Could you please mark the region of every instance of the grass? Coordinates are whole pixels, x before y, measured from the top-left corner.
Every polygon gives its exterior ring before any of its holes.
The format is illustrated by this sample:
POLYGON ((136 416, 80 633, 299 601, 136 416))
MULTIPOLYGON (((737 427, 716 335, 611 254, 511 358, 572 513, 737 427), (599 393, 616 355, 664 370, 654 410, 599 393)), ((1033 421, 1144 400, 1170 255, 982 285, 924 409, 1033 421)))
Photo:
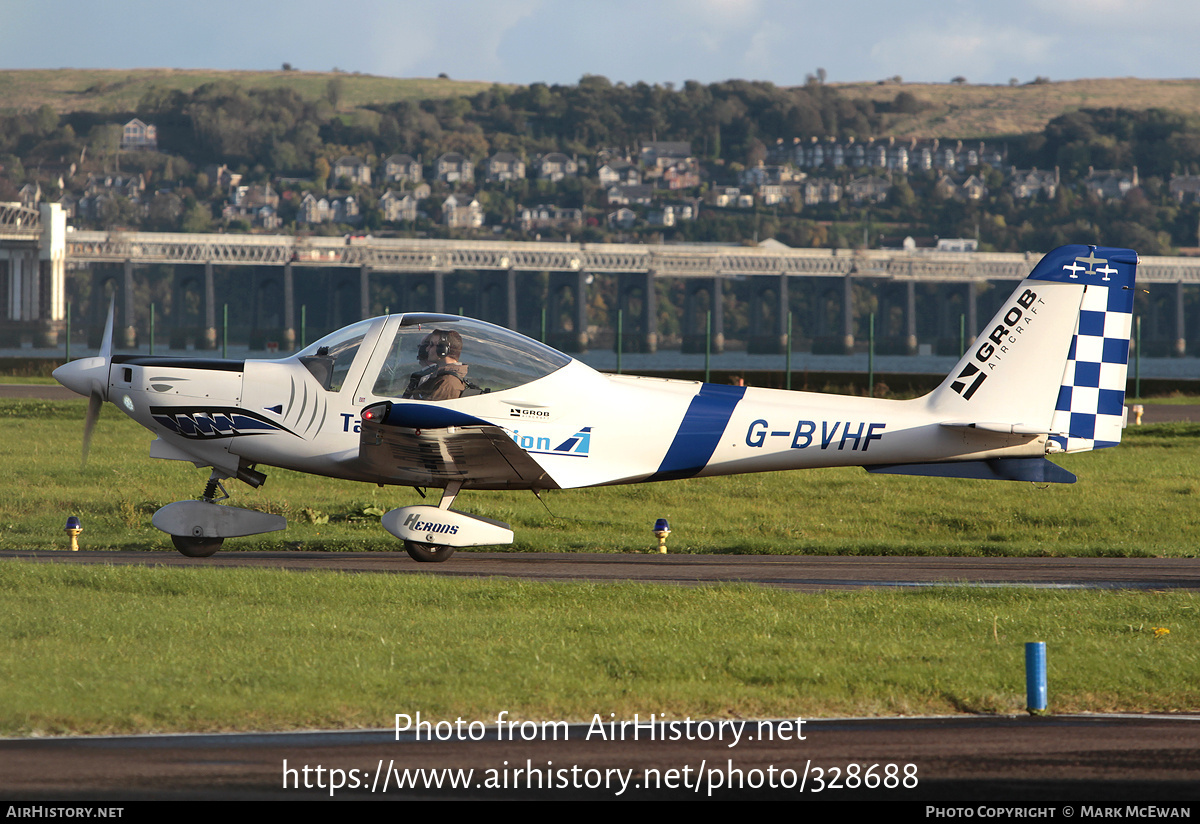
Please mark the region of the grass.
POLYGON ((45 376, 0 376, 0 384, 21 385, 36 385, 59 386, 58 382, 53 377, 45 376))
POLYGON ((1051 706, 1054 711, 1192 711, 1200 705, 1197 597, 1186 593, 1097 593, 962 589, 908 592, 803 594, 744 586, 687 588, 626 584, 554 584, 261 570, 70 567, 9 561, 0 569, 0 733, 24 735, 200 730, 388 727, 395 713, 422 713, 422 718, 492 721, 501 709, 516 719, 581 720, 658 713, 673 717, 767 717, 1022 711, 1024 641, 1047 641, 1051 706))
MULTIPOLYGON (((656 545, 649 528, 659 516, 671 521, 670 551, 677 553, 893 555, 1194 557, 1199 485, 1194 468, 1200 460, 1200 424, 1131 426, 1121 447, 1055 459, 1081 479, 1074 485, 1046 485, 873 475, 856 468, 773 473, 547 493, 548 510, 527 492, 467 492, 458 499, 462 510, 511 523, 516 533, 515 552, 646 552, 656 545)), ((82 548, 173 550, 168 537, 151 527, 150 515, 167 502, 198 497, 208 474, 185 463, 148 458, 149 434, 110 407, 102 413, 87 469, 79 469, 80 434, 86 401, 0 400, 0 466, 4 467, 6 493, 0 500, 0 549, 51 549, 66 546, 63 524, 72 513, 83 520, 82 548)), ((384 510, 421 501, 412 489, 339 481, 270 468, 268 483, 258 491, 231 481, 232 503, 284 515, 290 521, 287 531, 226 542, 226 551, 288 549, 340 551, 403 551, 367 509, 384 510)))
POLYGON ((434 78, 392 78, 348 72, 277 71, 271 72, 174 69, 56 69, 52 70, 0 70, 0 104, 6 110, 25 111, 48 105, 60 114, 75 111, 125 113, 134 111, 145 94, 153 90, 190 92, 207 82, 232 81, 245 88, 290 88, 306 99, 324 98, 330 79, 341 80, 341 108, 347 109, 380 103, 474 95, 491 87, 492 83, 434 78))
POLYGON ((900 91, 908 92, 929 106, 919 113, 892 116, 886 133, 899 137, 981 138, 1040 132, 1051 119, 1065 113, 1086 108, 1118 107, 1128 109, 1162 108, 1187 113, 1200 113, 1200 79, 1158 80, 1131 78, 1109 78, 1064 81, 1033 85, 983 85, 940 83, 868 84, 832 84, 838 92, 851 98, 891 102, 900 91))

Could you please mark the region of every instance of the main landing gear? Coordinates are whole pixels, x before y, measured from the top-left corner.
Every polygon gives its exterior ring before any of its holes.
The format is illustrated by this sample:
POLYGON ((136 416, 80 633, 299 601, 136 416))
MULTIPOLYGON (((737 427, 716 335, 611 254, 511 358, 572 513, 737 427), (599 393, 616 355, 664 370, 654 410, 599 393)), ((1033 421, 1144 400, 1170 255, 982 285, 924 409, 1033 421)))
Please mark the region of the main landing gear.
POLYGON ((448 483, 437 506, 419 505, 394 509, 384 515, 382 521, 384 528, 402 541, 406 551, 413 560, 420 562, 441 562, 450 558, 458 547, 512 544, 513 534, 508 524, 449 509, 462 485, 461 480, 448 483))

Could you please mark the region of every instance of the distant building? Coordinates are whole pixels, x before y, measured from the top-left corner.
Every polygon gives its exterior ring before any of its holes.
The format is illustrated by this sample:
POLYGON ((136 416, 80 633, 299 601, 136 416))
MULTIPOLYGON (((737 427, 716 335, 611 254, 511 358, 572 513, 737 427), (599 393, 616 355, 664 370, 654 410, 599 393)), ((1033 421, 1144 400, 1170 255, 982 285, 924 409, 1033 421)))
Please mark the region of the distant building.
POLYGON ((345 180, 352 185, 370 186, 372 178, 370 167, 360 158, 353 156, 342 156, 332 166, 332 178, 334 182, 345 180))
POLYGON ((18 199, 21 204, 27 207, 32 207, 36 208, 42 197, 42 191, 39 183, 34 182, 23 185, 18 191, 18 199))
POLYGON ((120 145, 121 150, 157 150, 157 134, 155 125, 143 123, 139 118, 135 118, 124 125, 120 145))
POLYGON ((708 191, 707 196, 708 203, 713 206, 720 208, 733 208, 738 206, 739 199, 742 193, 740 187, 714 186, 708 191))
POLYGON ((540 205, 532 207, 522 207, 519 211, 517 220, 521 229, 527 232, 542 229, 567 229, 580 228, 582 224, 582 210, 575 208, 566 208, 550 205, 540 205))
POLYGON ((525 164, 517 155, 511 152, 502 151, 495 154, 485 162, 485 180, 489 182, 503 182, 524 179, 526 175, 525 164))
POLYGON ((222 214, 225 220, 241 219, 268 229, 275 229, 283 224, 277 213, 280 197, 270 185, 255 185, 253 186, 238 186, 233 189, 229 202, 223 207, 222 214))
POLYGON ((1200 175, 1172 175, 1168 186, 1170 194, 1181 204, 1200 200, 1200 175))
POLYGON ((871 175, 854 179, 845 186, 845 193, 855 204, 871 202, 879 203, 885 200, 891 188, 891 182, 884 178, 871 175))
POLYGON ((665 188, 673 190, 696 187, 700 185, 700 171, 699 166, 692 158, 672 163, 663 168, 661 176, 662 184, 665 188))
POLYGON ((805 180, 800 186, 800 194, 803 205, 813 206, 823 204, 832 204, 840 201, 843 194, 842 186, 832 180, 817 178, 805 180))
POLYGON ((332 219, 333 213, 329 201, 324 198, 318 198, 310 192, 304 195, 299 204, 297 214, 297 222, 304 224, 318 224, 328 222, 332 219))
POLYGON ((623 207, 607 215, 607 222, 610 227, 628 230, 636 224, 637 219, 637 215, 633 210, 623 207))
POLYGON ((661 176, 666 168, 680 161, 694 161, 691 150, 690 143, 685 141, 647 141, 642 143, 640 154, 640 160, 646 177, 656 178, 661 176))
POLYGON ((647 205, 651 203, 653 198, 653 187, 645 184, 627 186, 612 186, 607 193, 607 202, 611 205, 631 205, 636 204, 647 205))
POLYGON ((1119 170, 1096 170, 1089 166, 1088 174, 1083 181, 1085 191, 1092 196, 1103 200, 1120 199, 1131 189, 1139 185, 1137 168, 1135 165, 1130 174, 1119 170))
POLYGON ((567 177, 575 177, 578 172, 578 164, 575 160, 560 152, 552 152, 538 158, 534 163, 538 178, 553 182, 557 182, 567 177))
POLYGON ((619 159, 611 160, 600 167, 597 172, 597 178, 600 185, 606 188, 616 185, 637 185, 641 183, 641 175, 636 165, 628 160, 619 159))
POLYGON ((1010 189, 1014 198, 1026 199, 1041 195, 1048 199, 1053 199, 1060 184, 1060 175, 1057 166, 1053 171, 1033 169, 1027 170, 1018 170, 1012 166, 1010 173, 1010 189))
POLYGON ((695 208, 690 204, 666 204, 661 209, 651 210, 647 216, 647 224, 653 226, 672 227, 681 221, 695 219, 695 208))
POLYGON ((388 189, 379 200, 379 207, 385 222, 414 222, 419 215, 419 205, 421 199, 411 192, 398 192, 388 189))
POLYGON ((474 181, 474 164, 459 152, 448 152, 439 157, 435 162, 434 172, 437 180, 447 183, 468 183, 474 181))
POLYGON ((385 182, 392 183, 402 183, 407 182, 418 183, 422 180, 423 172, 420 163, 407 154, 397 154, 389 156, 384 162, 383 175, 385 182))
POLYGON ((443 224, 452 228, 477 228, 483 226, 483 212, 479 201, 467 195, 452 194, 442 204, 443 224))

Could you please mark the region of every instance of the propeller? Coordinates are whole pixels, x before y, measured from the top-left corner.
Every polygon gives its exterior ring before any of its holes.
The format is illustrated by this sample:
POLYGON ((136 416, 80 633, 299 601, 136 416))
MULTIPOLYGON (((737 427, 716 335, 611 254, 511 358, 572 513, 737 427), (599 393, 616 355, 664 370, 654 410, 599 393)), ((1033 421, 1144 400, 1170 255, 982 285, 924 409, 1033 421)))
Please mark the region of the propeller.
POLYGON ((53 371, 53 376, 60 383, 78 394, 87 396, 89 400, 84 427, 82 453, 83 467, 86 464, 93 434, 103 402, 108 399, 109 372, 112 360, 115 296, 111 301, 105 329, 98 356, 79 359, 63 365, 53 371))

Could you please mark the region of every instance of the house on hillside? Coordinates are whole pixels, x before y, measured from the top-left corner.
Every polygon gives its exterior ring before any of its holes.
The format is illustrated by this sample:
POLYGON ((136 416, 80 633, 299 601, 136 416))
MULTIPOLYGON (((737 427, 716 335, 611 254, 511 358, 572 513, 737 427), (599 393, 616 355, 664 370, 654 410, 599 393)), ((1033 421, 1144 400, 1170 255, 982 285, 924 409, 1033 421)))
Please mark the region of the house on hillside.
POLYGON ((447 183, 471 183, 474 179, 474 164, 462 154, 455 152, 448 152, 439 157, 435 162, 434 175, 437 180, 447 183))
POLYGON ((333 181, 347 181, 352 185, 370 186, 372 177, 370 166, 361 159, 354 156, 343 156, 332 165, 331 176, 333 181))
POLYGON ((1060 184, 1060 175, 1059 168, 1055 167, 1054 171, 1033 169, 1027 170, 1017 170, 1014 166, 1010 172, 1010 189, 1014 198, 1026 199, 1041 195, 1048 199, 1053 199, 1060 184))
POLYGON ((385 182, 392 183, 400 183, 407 182, 418 183, 422 180, 423 172, 420 163, 407 154, 395 154, 390 156, 384 161, 383 174, 385 182))
POLYGON ((419 207, 421 199, 413 192, 398 192, 390 189, 379 199, 379 205, 385 222, 414 222, 419 215, 419 207))
POLYGON ((575 177, 578 172, 578 164, 575 160, 560 152, 552 152, 538 158, 534 165, 539 179, 548 180, 552 182, 557 182, 567 177, 575 177))
POLYGON ((1084 190, 1090 195, 1101 200, 1120 199, 1133 188, 1139 186, 1137 166, 1134 166, 1131 173, 1127 173, 1120 170, 1099 170, 1089 167, 1088 174, 1083 181, 1084 190))
POLYGON ((514 153, 500 150, 485 162, 484 178, 487 182, 505 182, 515 180, 524 179, 526 175, 525 163, 514 153))
POLYGON ((477 228, 483 225, 483 210, 478 200, 467 195, 459 194, 452 194, 442 204, 443 224, 452 228, 477 228))
POLYGON ((637 185, 641 183, 641 175, 636 165, 628 160, 620 159, 611 160, 600 167, 597 172, 597 179, 602 187, 607 188, 617 185, 637 185))
POLYGON ((566 208, 544 204, 531 207, 522 207, 518 213, 517 220, 521 229, 526 232, 542 229, 576 229, 582 227, 582 210, 575 208, 566 208))
POLYGON ((157 150, 157 134, 155 125, 145 123, 138 118, 134 118, 123 126, 120 148, 122 150, 142 150, 153 151, 157 150))

